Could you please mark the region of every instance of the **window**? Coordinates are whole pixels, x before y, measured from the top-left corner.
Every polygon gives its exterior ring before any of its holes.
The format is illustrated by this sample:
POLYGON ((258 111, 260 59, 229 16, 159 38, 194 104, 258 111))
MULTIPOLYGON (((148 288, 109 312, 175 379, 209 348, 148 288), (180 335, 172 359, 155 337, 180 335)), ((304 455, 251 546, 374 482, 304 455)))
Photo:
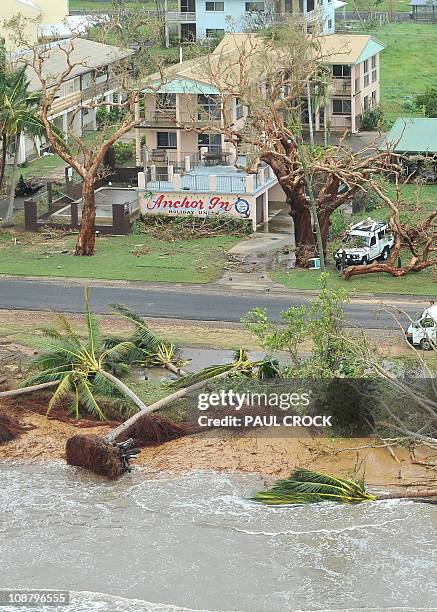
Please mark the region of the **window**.
POLYGON ((157 132, 157 148, 173 149, 177 149, 177 136, 176 132, 157 132))
POLYGON ((242 118, 244 113, 244 108, 241 102, 238 98, 236 98, 235 103, 235 108, 236 120, 238 120, 242 118))
POLYGON ((370 242, 370 247, 377 245, 376 244, 376 237, 374 236, 372 236, 370 242))
POLYGON ((376 69, 376 56, 372 56, 371 60, 371 64, 372 70, 376 69))
POLYGON ((333 102, 333 114, 336 115, 350 115, 351 113, 351 103, 350 99, 334 99, 333 102))
POLYGON ((323 6, 323 0, 318 0, 318 4, 319 6, 323 6))
POLYGON ((355 80, 355 94, 357 94, 360 90, 360 80, 361 79, 357 78, 355 80))
POLYGON ((206 38, 212 39, 221 38, 224 36, 224 29, 214 28, 206 28, 206 38))
POLYGON ((208 12, 223 12, 224 10, 224 2, 216 1, 207 1, 205 4, 205 10, 208 12))
POLYGON ((364 109, 365 111, 369 109, 369 96, 365 96, 364 99, 364 109))
POLYGON ((218 96, 212 94, 210 95, 200 94, 197 96, 198 102, 198 119, 220 119, 221 115, 220 105, 218 96))
POLYGON ((364 87, 367 87, 369 84, 369 76, 368 71, 369 73, 369 67, 368 60, 365 60, 363 63, 364 75, 364 87))
POLYGON ((328 30, 330 30, 332 29, 332 19, 328 19, 328 26, 327 24, 328 30))
POLYGON ((333 76, 336 77, 350 77, 351 73, 351 69, 349 65, 334 65, 332 66, 333 76))
POLYGON ((377 105, 376 93, 376 89, 375 91, 373 91, 371 95, 372 105, 373 107, 377 105))
POLYGON ((385 229, 378 232, 378 240, 382 241, 385 236, 386 232, 386 230, 385 229))
POLYGON ((264 2, 256 1, 250 1, 245 3, 245 11, 248 12, 264 12, 264 2))
POLYGON ((195 0, 181 0, 181 5, 180 3, 181 8, 181 12, 195 12, 195 0))
POLYGON ((375 82, 377 79, 377 70, 375 69, 376 70, 372 70, 372 82, 375 82))
POLYGON ((158 109, 175 109, 176 107, 176 94, 163 93, 159 93, 157 96, 157 105, 158 109))
POLYGON ((434 320, 430 317, 427 317, 423 319, 422 318, 421 325, 424 328, 433 328, 435 324, 434 320))
POLYGON ((198 134, 198 145, 199 149, 203 147, 207 147, 209 151, 217 151, 221 150, 221 134, 203 133, 205 134, 198 134))
POLYGON ((181 42, 192 42, 196 40, 196 24, 194 23, 181 23, 181 42))

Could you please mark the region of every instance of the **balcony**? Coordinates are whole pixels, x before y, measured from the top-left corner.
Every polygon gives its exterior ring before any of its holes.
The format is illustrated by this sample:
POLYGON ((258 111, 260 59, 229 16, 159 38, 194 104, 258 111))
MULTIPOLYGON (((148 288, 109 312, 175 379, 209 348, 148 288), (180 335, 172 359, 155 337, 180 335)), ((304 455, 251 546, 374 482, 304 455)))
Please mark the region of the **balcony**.
POLYGON ((60 98, 55 98, 51 106, 50 111, 50 116, 56 115, 69 108, 73 108, 79 104, 81 100, 81 91, 77 92, 74 92, 60 98))
POLYGON ((169 23, 196 23, 196 14, 197 13, 193 12, 168 11, 166 14, 166 21, 169 23))
POLYGON ((213 115, 202 112, 181 112, 177 113, 175 108, 174 109, 144 111, 141 122, 141 127, 150 128, 166 127, 177 128, 189 127, 191 125, 194 127, 220 127, 222 123, 221 118, 213 115))
POLYGON ((336 94, 351 94, 351 78, 345 77, 333 77, 332 82, 330 88, 330 92, 336 94))

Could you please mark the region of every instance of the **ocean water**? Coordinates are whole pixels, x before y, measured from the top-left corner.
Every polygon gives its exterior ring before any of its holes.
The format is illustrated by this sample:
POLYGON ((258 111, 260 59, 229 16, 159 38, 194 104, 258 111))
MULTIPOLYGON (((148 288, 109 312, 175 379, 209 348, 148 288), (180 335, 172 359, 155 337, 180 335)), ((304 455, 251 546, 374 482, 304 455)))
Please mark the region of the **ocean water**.
POLYGON ((139 469, 115 482, 109 482, 87 473, 58 463, 34 465, 0 462, 0 589, 57 589, 71 591, 70 607, 1 608, 7 610, 124 611, 162 611, 276 612, 288 610, 421 610, 437 610, 437 565, 437 506, 407 501, 388 501, 349 506, 329 504, 300 507, 264 507, 251 502, 246 498, 266 484, 260 476, 193 472, 185 475, 155 474, 139 469))

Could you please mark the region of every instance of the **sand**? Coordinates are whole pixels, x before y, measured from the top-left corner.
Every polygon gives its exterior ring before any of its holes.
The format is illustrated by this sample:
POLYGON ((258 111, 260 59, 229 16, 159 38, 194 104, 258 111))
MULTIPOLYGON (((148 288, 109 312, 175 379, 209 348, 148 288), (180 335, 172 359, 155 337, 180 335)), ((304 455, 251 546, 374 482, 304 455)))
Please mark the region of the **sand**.
MULTIPOLYGON (((259 430, 243 435, 226 434, 218 431, 191 435, 168 442, 159 446, 144 448, 132 464, 147 468, 151 471, 166 471, 181 473, 193 470, 213 470, 229 472, 247 472, 275 478, 287 476, 294 467, 300 466, 339 475, 355 475, 364 478, 366 483, 372 486, 437 488, 437 455, 435 451, 424 446, 413 449, 394 447, 395 459, 387 447, 381 447, 383 442, 370 438, 340 439, 312 438, 304 428, 296 432, 296 437, 290 437, 289 431, 278 430, 259 430)), ((34 428, 21 434, 13 441, 0 445, 0 460, 19 460, 33 463, 65 458, 65 441, 77 432, 103 435, 116 424, 104 425, 84 419, 79 424, 72 419, 67 422, 47 417, 43 414, 22 409, 18 403, 12 404, 4 402, 0 407, 3 412, 14 415, 23 424, 34 428)))

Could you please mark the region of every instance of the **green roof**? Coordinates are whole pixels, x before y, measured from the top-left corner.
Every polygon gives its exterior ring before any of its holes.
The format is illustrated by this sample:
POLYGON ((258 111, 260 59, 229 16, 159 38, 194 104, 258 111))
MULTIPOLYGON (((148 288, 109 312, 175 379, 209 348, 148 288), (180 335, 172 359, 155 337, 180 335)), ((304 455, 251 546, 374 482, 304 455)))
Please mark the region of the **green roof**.
MULTIPOLYGON (((176 78, 163 84, 158 91, 158 93, 184 94, 198 94, 211 95, 220 93, 218 89, 211 85, 190 79, 184 78, 176 78)), ((143 91, 147 92, 147 88, 143 91)), ((160 84, 157 82, 156 86, 160 84)))
POLYGON ((368 41, 360 55, 354 64, 357 65, 362 62, 379 53, 385 48, 384 45, 375 39, 372 38, 368 41))
POLYGON ((398 153, 437 153, 437 118, 398 118, 388 134, 380 146, 381 149, 389 148, 398 153))

